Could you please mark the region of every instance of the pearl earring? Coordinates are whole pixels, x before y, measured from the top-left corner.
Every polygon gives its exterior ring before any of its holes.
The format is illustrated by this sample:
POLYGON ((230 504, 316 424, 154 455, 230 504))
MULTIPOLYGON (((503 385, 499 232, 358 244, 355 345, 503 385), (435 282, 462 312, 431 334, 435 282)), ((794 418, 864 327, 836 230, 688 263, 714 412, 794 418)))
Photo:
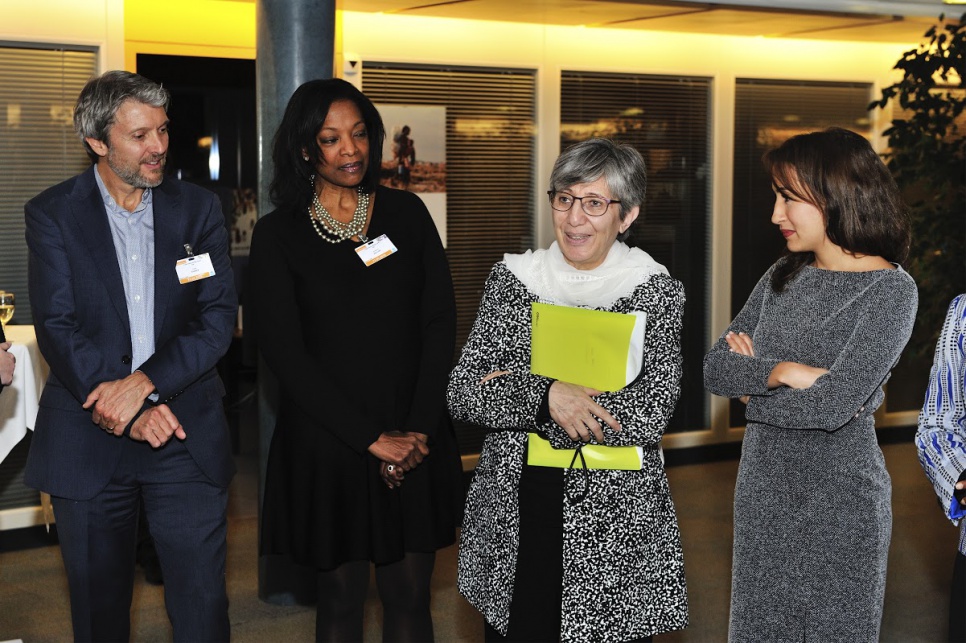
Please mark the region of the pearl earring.
POLYGON ((303 160, 307 162, 310 160, 308 155, 303 155, 303 160))

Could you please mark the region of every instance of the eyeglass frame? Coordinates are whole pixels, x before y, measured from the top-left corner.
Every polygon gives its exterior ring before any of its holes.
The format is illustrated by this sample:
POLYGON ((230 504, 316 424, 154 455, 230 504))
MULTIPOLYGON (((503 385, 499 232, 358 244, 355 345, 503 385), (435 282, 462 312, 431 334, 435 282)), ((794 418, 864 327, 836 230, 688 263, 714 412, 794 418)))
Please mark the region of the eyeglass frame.
POLYGON ((598 195, 587 195, 579 197, 563 190, 548 190, 547 192, 552 210, 559 212, 568 212, 572 209, 573 204, 565 210, 561 210, 554 207, 554 198, 557 193, 565 194, 580 202, 581 209, 584 214, 590 217, 598 218, 604 215, 611 204, 621 204, 622 200, 614 200, 598 195), (599 214, 593 214, 587 211, 582 201, 586 198, 593 198, 607 202, 603 212, 599 214))

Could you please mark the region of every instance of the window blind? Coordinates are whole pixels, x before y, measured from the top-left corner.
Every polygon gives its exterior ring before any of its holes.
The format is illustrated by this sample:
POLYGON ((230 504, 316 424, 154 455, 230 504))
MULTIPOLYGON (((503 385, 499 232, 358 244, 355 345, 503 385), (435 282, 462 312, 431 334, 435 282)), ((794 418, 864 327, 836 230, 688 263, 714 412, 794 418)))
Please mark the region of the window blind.
POLYGON ((27 254, 24 239, 24 203, 44 190, 87 168, 89 162, 80 142, 74 134, 72 120, 73 106, 82 87, 96 72, 96 55, 95 51, 9 47, 0 46, 0 288, 16 294, 16 311, 12 323, 32 324, 27 287, 27 254))
POLYGON ((639 220, 632 226, 628 244, 642 248, 667 267, 671 275, 684 284, 687 300, 682 341, 685 362, 682 383, 682 398, 688 403, 679 404, 669 426, 669 432, 705 428, 709 424, 703 387, 702 365, 709 311, 710 221, 711 206, 710 113, 711 80, 707 78, 563 71, 561 82, 561 149, 590 137, 606 137, 634 146, 645 158, 648 176, 647 196, 639 220))
POLYGON ((732 316, 737 314, 760 277, 780 255, 784 242, 770 221, 774 200, 770 180, 763 168, 761 158, 764 153, 794 135, 835 126, 846 128, 867 136, 871 135, 871 122, 867 107, 871 99, 871 85, 867 83, 841 83, 748 79, 737 79, 736 84, 733 202, 732 291, 732 316))
MULTIPOLYGON (((363 91, 376 104, 421 105, 446 107, 446 142, 447 254, 453 276, 457 310, 457 357, 477 313, 485 280, 492 266, 503 258, 504 253, 520 253, 533 246, 535 141, 536 79, 534 70, 414 65, 366 61, 363 74, 363 91)), ((479 427, 457 424, 457 433, 462 453, 479 453, 484 433, 479 427)))
MULTIPOLYGON (((73 106, 82 87, 96 71, 96 55, 94 51, 0 46, 0 288, 16 294, 16 310, 12 323, 32 324, 27 286, 27 255, 24 237, 24 203, 47 188, 85 169, 90 163, 73 131, 72 116, 73 106)), ((38 505, 38 492, 23 485, 22 476, 31 437, 30 433, 0 464, 0 510, 38 505)))

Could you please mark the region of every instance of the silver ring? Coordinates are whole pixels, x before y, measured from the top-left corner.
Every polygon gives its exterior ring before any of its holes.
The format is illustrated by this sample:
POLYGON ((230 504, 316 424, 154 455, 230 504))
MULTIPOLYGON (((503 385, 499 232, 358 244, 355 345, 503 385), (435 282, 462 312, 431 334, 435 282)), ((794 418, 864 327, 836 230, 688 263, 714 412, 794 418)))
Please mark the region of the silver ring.
POLYGON ((393 473, 395 469, 395 466, 391 464, 388 464, 386 468, 388 473, 393 473))

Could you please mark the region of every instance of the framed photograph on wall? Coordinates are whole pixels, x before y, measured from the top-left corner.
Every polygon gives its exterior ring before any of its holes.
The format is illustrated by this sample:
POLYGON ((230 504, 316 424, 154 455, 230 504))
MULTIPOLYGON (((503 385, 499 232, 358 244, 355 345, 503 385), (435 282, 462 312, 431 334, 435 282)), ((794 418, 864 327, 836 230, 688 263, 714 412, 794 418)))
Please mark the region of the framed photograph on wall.
POLYGON ((440 106, 390 105, 376 105, 382 117, 386 131, 383 153, 381 184, 416 193, 425 203, 436 225, 444 246, 447 246, 446 205, 446 108, 440 106))

